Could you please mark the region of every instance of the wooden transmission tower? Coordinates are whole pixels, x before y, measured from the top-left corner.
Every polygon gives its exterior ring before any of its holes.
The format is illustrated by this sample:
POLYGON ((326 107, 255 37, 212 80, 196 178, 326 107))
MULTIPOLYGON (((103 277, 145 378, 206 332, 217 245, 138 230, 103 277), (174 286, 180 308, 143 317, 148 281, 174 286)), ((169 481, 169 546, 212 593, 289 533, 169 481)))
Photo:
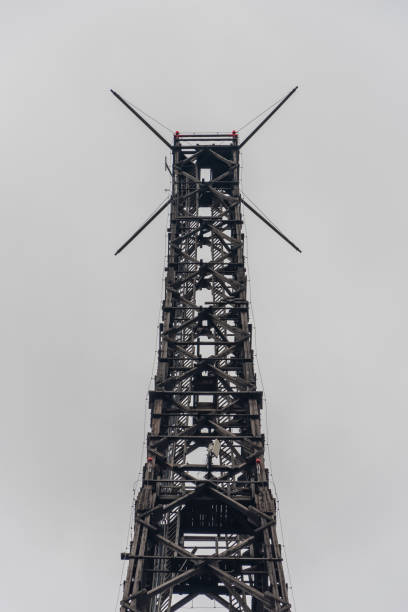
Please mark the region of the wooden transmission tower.
POLYGON ((168 253, 157 371, 154 388, 150 393, 151 429, 147 436, 147 457, 143 472, 143 484, 136 500, 133 537, 129 551, 121 556, 129 561, 120 612, 174 612, 199 595, 204 595, 226 609, 244 612, 289 612, 290 606, 276 529, 276 504, 270 490, 264 460, 264 436, 261 432, 262 391, 257 390, 249 321, 241 205, 246 205, 295 248, 300 250, 241 197, 239 185, 240 149, 292 94, 294 89, 240 145, 236 132, 220 134, 175 134, 173 143, 168 142, 129 104, 117 94, 112 92, 172 150, 172 191, 170 199, 120 248, 119 252, 166 207, 170 204, 170 225, 168 229, 168 253))

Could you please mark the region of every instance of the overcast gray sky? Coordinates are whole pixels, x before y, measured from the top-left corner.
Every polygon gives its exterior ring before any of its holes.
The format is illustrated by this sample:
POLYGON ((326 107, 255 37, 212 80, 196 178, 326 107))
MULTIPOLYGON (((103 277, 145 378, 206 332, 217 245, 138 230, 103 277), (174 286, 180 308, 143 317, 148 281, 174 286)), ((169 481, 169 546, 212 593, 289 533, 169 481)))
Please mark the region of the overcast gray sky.
POLYGON ((140 468, 146 394, 153 365, 167 221, 163 215, 117 259, 112 253, 164 198, 168 180, 163 168, 166 149, 108 92, 111 87, 174 130, 236 130, 298 83, 300 90, 243 150, 243 190, 304 249, 300 257, 247 212, 249 264, 257 332, 257 351, 268 400, 268 437, 284 525, 286 545, 298 612, 405 611, 407 604, 406 554, 407 544, 407 254, 406 161, 407 139, 407 6, 402 0, 372 1, 149 1, 73 0, 66 2, 4 0, 1 13, 1 166, 2 338, 1 553, 1 609, 10 612, 86 611, 114 612, 134 481, 140 468))

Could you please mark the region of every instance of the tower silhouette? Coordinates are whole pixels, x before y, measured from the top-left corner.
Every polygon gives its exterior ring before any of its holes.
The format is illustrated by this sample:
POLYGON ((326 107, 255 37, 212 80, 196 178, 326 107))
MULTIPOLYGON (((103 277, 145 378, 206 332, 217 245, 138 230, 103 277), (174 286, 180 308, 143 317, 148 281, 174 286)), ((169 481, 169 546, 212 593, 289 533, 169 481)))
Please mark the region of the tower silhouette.
POLYGON ((168 255, 155 387, 149 394, 151 425, 147 438, 147 456, 143 471, 143 483, 136 499, 133 536, 129 551, 122 554, 128 565, 120 612, 172 612, 181 608, 199 595, 203 595, 225 608, 245 612, 288 612, 290 608, 281 552, 276 531, 276 504, 271 492, 264 460, 264 436, 261 430, 262 393, 257 388, 254 367, 244 254, 242 205, 246 206, 299 251, 296 246, 242 197, 240 191, 240 149, 292 94, 293 89, 241 144, 237 132, 206 134, 175 134, 172 144, 162 137, 128 102, 113 92, 172 152, 172 195, 117 252, 129 244, 166 206, 171 206, 168 233, 168 255))

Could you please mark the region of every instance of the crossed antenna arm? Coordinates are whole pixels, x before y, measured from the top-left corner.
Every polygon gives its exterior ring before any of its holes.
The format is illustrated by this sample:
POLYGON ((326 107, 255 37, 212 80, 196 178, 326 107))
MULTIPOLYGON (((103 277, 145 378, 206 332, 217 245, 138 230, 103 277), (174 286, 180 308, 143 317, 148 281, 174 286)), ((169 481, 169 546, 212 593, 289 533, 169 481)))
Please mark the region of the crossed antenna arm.
POLYGON ((173 148, 171 144, 139 113, 123 98, 115 91, 111 89, 111 93, 129 109, 135 116, 139 118, 142 123, 150 130, 167 146, 172 150, 173 148))
POLYGON ((240 199, 243 204, 254 214, 260 219, 276 233, 285 241, 294 248, 297 252, 302 253, 301 249, 273 224, 269 221, 259 212, 241 197, 240 199))
POLYGON ((295 93, 299 86, 296 86, 287 94, 257 126, 239 145, 239 150, 254 136, 256 132, 260 130, 263 125, 285 104, 288 99, 295 93))
POLYGON ((169 198, 166 202, 157 209, 157 211, 152 214, 147 220, 125 243, 115 252, 115 256, 117 255, 125 248, 145 229, 171 202, 172 198, 169 198))

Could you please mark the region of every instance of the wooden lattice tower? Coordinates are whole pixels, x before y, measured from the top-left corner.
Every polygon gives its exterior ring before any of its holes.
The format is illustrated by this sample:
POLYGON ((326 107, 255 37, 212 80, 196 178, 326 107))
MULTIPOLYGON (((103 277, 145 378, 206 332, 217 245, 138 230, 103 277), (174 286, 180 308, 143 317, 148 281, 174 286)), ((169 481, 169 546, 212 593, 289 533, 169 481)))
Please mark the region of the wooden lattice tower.
POLYGON ((129 561, 120 612, 168 612, 177 610, 201 594, 229 609, 245 612, 288 611, 290 606, 276 529, 276 504, 270 490, 264 460, 264 436, 261 432, 262 392, 257 389, 249 320, 241 207, 244 202, 240 194, 239 163, 240 146, 237 133, 226 134, 175 134, 173 144, 160 137, 172 150, 172 195, 166 205, 170 204, 170 222, 168 230, 168 256, 155 388, 150 393, 151 429, 147 437, 147 453, 142 486, 136 500, 133 537, 129 551, 121 556, 129 561))

